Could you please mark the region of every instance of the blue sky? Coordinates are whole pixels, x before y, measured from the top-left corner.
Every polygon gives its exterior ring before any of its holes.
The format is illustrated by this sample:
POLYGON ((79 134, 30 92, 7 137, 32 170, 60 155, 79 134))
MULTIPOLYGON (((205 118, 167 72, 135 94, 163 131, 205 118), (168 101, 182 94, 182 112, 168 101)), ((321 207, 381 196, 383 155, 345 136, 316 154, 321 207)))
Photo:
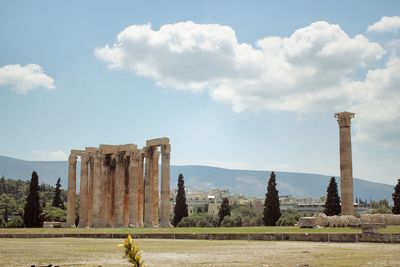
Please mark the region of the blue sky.
POLYGON ((55 1, 3 1, 0 5, 0 120, 1 124, 0 155, 29 160, 64 160, 71 149, 108 143, 112 144, 135 143, 142 147, 147 139, 166 136, 172 141, 172 164, 200 164, 233 168, 317 173, 337 176, 339 171, 338 126, 333 116, 334 112, 347 110, 356 112, 353 127, 353 161, 354 175, 369 180, 394 184, 400 176, 400 84, 398 72, 400 68, 400 1, 148 1, 144 4, 137 1, 70 1, 62 3, 55 1))

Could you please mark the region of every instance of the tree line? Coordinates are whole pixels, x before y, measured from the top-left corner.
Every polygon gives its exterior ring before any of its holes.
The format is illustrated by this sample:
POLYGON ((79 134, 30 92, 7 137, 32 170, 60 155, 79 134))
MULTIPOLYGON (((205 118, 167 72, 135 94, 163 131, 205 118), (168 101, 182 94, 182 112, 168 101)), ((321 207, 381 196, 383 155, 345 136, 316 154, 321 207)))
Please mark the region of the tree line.
MULTIPOLYGON (((256 210, 250 206, 246 207, 242 206, 229 206, 229 198, 224 198, 219 208, 218 217, 214 217, 200 210, 189 216, 186 201, 184 182, 184 178, 181 173, 178 178, 178 188, 172 222, 173 227, 224 227, 247 226, 291 226, 297 223, 301 215, 296 210, 290 209, 280 213, 279 193, 276 187, 277 185, 275 172, 271 172, 268 182, 263 209, 263 214, 258 214, 256 210)), ((388 201, 385 199, 377 201, 373 200, 367 201, 362 201, 356 198, 356 203, 372 208, 371 213, 387 213, 400 214, 400 178, 397 184, 394 188, 394 192, 392 195, 394 206, 390 209, 388 201)), ((340 198, 335 177, 332 177, 328 183, 324 212, 328 216, 340 215, 341 211, 341 207, 340 198)))
MULTIPOLYGON (((26 181, 7 179, 3 176, 0 180, 0 227, 41 227, 44 221, 53 221, 66 222, 65 202, 67 193, 61 188, 61 178, 58 178, 56 185, 39 184, 39 175, 34 171, 30 182, 26 181)), ((257 226, 294 225, 301 216, 296 210, 288 210, 281 213, 275 172, 271 172, 267 186, 262 214, 258 213, 252 206, 229 205, 229 198, 224 198, 219 208, 218 216, 214 217, 200 209, 189 217, 183 175, 178 176, 178 187, 173 216, 171 223, 174 227, 222 227, 257 226)), ((400 178, 392 195, 394 205, 390 210, 388 200, 371 200, 368 204, 372 209, 372 213, 387 213, 400 214, 400 178)), ((327 192, 324 213, 329 216, 339 215, 341 211, 340 200, 336 180, 332 177, 327 188, 327 192)), ((357 199, 356 202, 367 206, 367 202, 357 199)))
POLYGON ((58 178, 56 185, 54 187, 48 184, 43 183, 39 184, 39 177, 35 170, 32 174, 30 181, 7 179, 3 175, 0 179, 0 227, 8 227, 12 228, 17 227, 41 227, 44 221, 66 221, 66 213, 64 200, 66 200, 66 193, 61 186, 61 178, 58 178))

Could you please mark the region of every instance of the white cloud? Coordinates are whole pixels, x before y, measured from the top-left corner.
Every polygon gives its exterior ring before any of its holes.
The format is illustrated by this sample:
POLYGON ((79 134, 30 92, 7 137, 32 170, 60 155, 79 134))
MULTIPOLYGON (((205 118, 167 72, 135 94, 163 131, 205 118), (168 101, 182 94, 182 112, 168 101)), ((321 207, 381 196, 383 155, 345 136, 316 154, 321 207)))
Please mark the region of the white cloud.
POLYGON ((25 94, 30 91, 41 86, 50 90, 55 88, 53 79, 45 74, 41 66, 36 64, 28 64, 24 66, 17 64, 13 64, 11 65, 7 65, 0 68, 0 86, 5 86, 9 87, 18 94, 25 94))
POLYGON ((36 160, 55 161, 64 161, 68 159, 68 158, 67 154, 63 151, 59 150, 55 151, 53 151, 35 150, 31 152, 35 155, 36 160))
POLYGON ((400 130, 400 58, 394 57, 387 62, 386 66, 380 69, 370 70, 365 81, 355 84, 357 94, 352 95, 360 101, 354 105, 353 110, 357 113, 355 123, 357 130, 357 138, 360 140, 370 140, 392 146, 400 146, 400 137, 399 139, 400 130))
POLYGON ((384 16, 377 22, 373 24, 368 26, 367 31, 370 32, 395 32, 400 29, 400 16, 391 16, 393 17, 384 16))
MULTIPOLYGON (((230 106, 235 112, 250 111, 288 111, 303 114, 311 112, 335 112, 345 110, 357 112, 354 122, 359 140, 371 140, 388 144, 400 143, 400 126, 399 100, 398 65, 398 58, 393 57, 384 68, 377 68, 383 56, 386 52, 379 43, 369 41, 364 35, 349 36, 337 25, 322 21, 316 22, 297 30, 290 37, 270 36, 258 40, 255 45, 239 42, 233 29, 229 27, 216 24, 196 24, 191 21, 165 25, 158 30, 153 30, 150 24, 129 26, 118 34, 116 43, 95 49, 96 56, 106 62, 109 68, 130 71, 153 80, 160 86, 196 92, 206 91, 215 100, 230 106), (367 73, 365 78, 362 73, 367 73)), ((226 167, 231 164, 217 163, 215 165, 226 167)))

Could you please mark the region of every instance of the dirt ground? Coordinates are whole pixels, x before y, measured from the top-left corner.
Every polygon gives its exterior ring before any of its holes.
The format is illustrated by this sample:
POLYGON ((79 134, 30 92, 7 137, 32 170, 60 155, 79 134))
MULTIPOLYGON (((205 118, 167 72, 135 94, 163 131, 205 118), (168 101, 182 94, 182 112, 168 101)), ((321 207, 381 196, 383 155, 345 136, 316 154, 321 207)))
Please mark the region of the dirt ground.
MULTIPOLYGON (((326 243, 304 242, 274 241, 232 241, 200 240, 171 240, 141 239, 137 241, 143 251, 143 257, 148 267, 155 266, 258 266, 266 267, 281 266, 399 266, 400 260, 400 244, 350 243, 326 243)), ((51 264, 63 266, 129 266, 126 260, 122 258, 123 253, 122 248, 116 246, 123 240, 113 239, 84 239, 63 238, 59 239, 0 239, 0 266, 15 266, 46 265, 51 264)))

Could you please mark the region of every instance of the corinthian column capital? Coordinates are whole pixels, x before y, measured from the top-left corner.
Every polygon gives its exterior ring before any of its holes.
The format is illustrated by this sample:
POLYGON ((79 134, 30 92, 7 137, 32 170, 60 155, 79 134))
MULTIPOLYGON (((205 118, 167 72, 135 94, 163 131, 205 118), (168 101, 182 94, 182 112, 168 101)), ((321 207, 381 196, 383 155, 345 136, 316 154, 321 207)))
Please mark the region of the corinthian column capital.
POLYGON ((340 128, 341 127, 350 127, 351 125, 351 119, 354 118, 355 114, 356 113, 346 112, 338 112, 340 113, 335 113, 335 117, 337 120, 340 128))

